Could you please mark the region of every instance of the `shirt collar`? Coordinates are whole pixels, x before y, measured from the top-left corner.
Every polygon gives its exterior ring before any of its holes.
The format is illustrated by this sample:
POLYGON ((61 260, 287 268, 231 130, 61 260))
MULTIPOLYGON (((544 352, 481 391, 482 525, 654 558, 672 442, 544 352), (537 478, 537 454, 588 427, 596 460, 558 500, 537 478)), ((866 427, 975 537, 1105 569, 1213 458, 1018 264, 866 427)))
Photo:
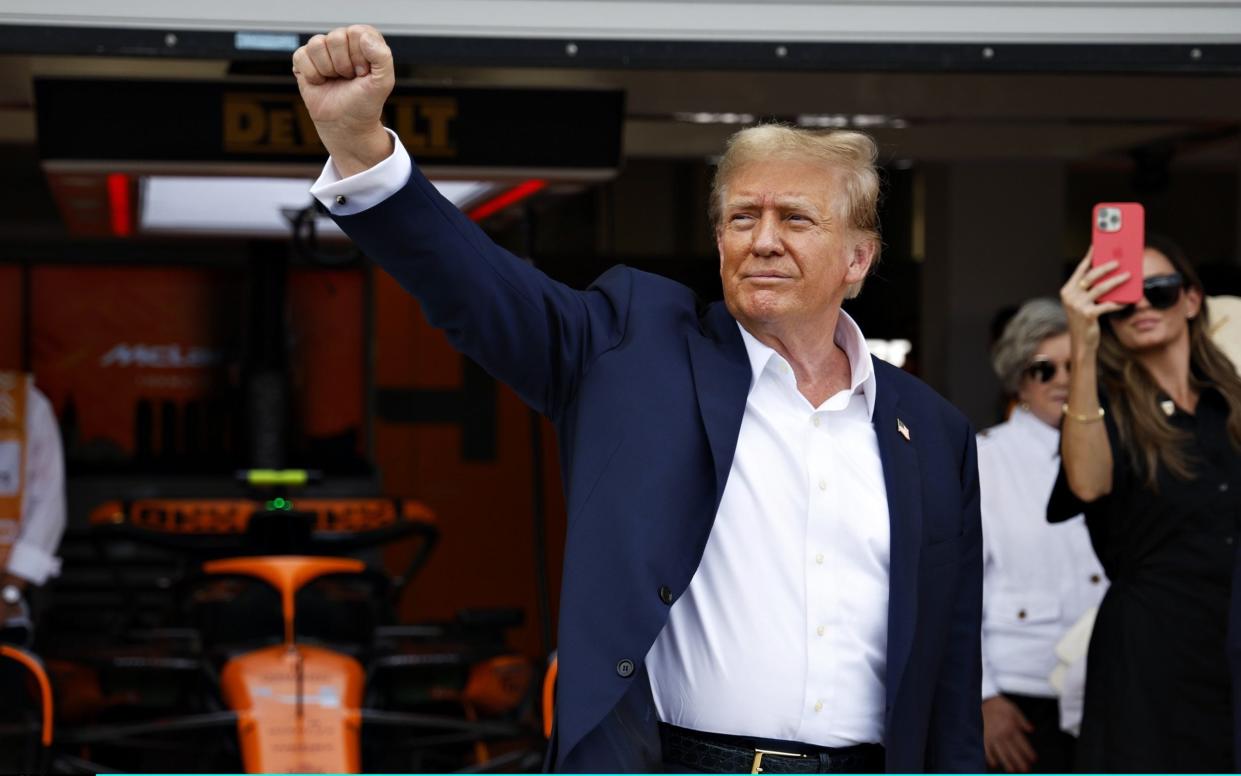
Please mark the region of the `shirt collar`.
MULTIPOLYGON (((851 370, 851 394, 861 393, 866 401, 868 416, 873 418, 876 395, 876 380, 870 353, 861 329, 848 313, 841 309, 834 334, 834 342, 844 350, 849 361, 851 370)), ((738 324, 752 369, 751 392, 763 371, 774 358, 782 358, 775 350, 759 341, 738 322, 738 324)))
POLYGON ((1010 419, 1013 426, 1022 430, 1050 457, 1055 457, 1059 451, 1060 433, 1059 429, 1050 426, 1038 418, 1034 414, 1019 405, 1013 409, 1010 419))

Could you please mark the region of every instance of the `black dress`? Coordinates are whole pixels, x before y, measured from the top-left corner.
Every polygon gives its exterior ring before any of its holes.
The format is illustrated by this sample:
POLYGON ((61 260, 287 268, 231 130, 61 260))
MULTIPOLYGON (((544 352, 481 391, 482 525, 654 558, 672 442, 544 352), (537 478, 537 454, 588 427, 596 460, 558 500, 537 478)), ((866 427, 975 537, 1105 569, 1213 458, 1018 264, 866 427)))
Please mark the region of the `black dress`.
POLYGON ((1241 456, 1231 445, 1226 432, 1227 405, 1217 390, 1203 389, 1194 416, 1177 409, 1169 420, 1193 436, 1189 449, 1196 462, 1194 481, 1179 480, 1160 466, 1157 492, 1147 486, 1122 449, 1110 413, 1105 419, 1115 461, 1112 493, 1087 505, 1070 492, 1062 468, 1048 506, 1048 519, 1055 522, 1084 511, 1093 546, 1111 582, 1098 613, 1088 653, 1084 710, 1076 766, 1085 772, 1217 772, 1234 770, 1233 694, 1226 646, 1241 502, 1241 456))

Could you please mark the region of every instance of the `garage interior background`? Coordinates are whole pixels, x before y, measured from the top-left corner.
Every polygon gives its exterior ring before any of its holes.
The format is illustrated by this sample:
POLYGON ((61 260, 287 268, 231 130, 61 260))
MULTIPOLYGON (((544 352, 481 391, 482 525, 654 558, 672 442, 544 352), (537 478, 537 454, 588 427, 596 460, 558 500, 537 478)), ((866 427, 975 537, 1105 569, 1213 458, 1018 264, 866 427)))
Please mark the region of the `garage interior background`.
MULTIPOLYGON (((867 129, 880 141, 885 175, 883 266, 862 297, 848 307, 871 337, 912 342, 906 365, 963 408, 979 428, 998 421, 998 387, 986 363, 990 324, 999 311, 1034 295, 1054 295, 1066 268, 1085 251, 1092 202, 1135 199, 1147 205, 1149 226, 1182 241, 1214 293, 1241 293, 1241 3, 995 2, 987 6, 919 1, 883 3, 503 2, 358 3, 347 20, 328 2, 289 4, 281 11, 233 1, 173 12, 160 3, 122 2, 101 13, 90 4, 15 1, 0 10, 0 342, 0 368, 30 368, 52 395, 66 435, 72 525, 83 528, 88 511, 105 498, 235 493, 227 472, 250 464, 235 401, 239 374, 263 366, 290 376, 289 464, 324 468, 323 492, 416 497, 437 512, 445 537, 404 604, 410 618, 440 617, 466 606, 516 606, 528 613, 516 645, 534 658, 549 646, 538 615, 537 554, 545 553, 553 608, 565 522, 553 438, 510 393, 452 352, 395 283, 325 235, 315 262, 284 233, 258 237, 242 228, 160 235, 116 220, 118 203, 107 176, 122 173, 135 197, 143 175, 187 172, 187 164, 108 156, 79 168, 46 164, 49 134, 84 144, 107 139, 110 127, 142 127, 104 98, 40 125, 35 82, 51 78, 104 78, 121 106, 127 84, 153 79, 289 89, 287 47, 337 23, 367 20, 391 35, 403 84, 415 89, 588 89, 623 93, 619 163, 606 173, 553 175, 546 187, 481 219, 492 236, 577 287, 617 261, 675 277, 709 296, 719 294, 713 242, 704 212, 712 160, 737 125, 763 119, 867 129), (246 335, 266 309, 254 289, 287 289, 287 339, 273 342, 246 335), (532 510, 545 518, 544 539, 531 539, 532 510)), ((566 108, 536 116, 552 142, 586 131, 587 118, 566 108)), ((322 159, 309 154, 296 161, 273 157, 266 173, 309 181, 322 159)), ((488 172, 501 191, 539 176, 529 169, 488 172)), ((195 175, 232 176, 239 170, 221 160, 190 167, 195 175)), ((503 134, 506 122, 493 117, 482 129, 503 134)))

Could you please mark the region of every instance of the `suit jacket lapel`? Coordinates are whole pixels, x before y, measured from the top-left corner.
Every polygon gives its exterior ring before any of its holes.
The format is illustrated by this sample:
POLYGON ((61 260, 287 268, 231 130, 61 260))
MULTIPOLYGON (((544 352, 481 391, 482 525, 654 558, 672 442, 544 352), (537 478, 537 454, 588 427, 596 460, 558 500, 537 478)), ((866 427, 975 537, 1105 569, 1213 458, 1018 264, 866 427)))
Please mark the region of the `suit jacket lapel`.
POLYGON ((751 380, 751 366, 736 322, 722 303, 714 303, 702 319, 704 333, 692 332, 687 336, 694 382, 701 417, 709 440, 716 478, 715 504, 718 508, 734 455, 751 380))
POLYGON ((885 379, 883 365, 876 363, 877 393, 873 420, 884 473, 890 521, 890 547, 889 598, 886 690, 889 713, 894 706, 897 693, 910 654, 917 617, 917 586, 922 514, 920 470, 915 444, 918 426, 900 415, 900 400, 890 380, 885 379), (898 431, 898 419, 906 425, 911 435, 909 441, 898 431))

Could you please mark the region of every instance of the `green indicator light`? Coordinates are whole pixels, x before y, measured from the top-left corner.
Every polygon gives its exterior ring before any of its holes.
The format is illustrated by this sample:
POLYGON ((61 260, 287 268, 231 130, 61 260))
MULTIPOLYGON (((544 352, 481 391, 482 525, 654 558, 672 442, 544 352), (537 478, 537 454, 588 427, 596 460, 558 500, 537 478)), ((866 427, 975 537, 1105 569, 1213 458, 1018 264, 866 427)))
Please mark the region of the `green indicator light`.
POLYGON ((247 479, 250 484, 258 486, 301 486, 306 485, 309 478, 307 470, 277 470, 255 469, 247 472, 247 479))
POLYGON ((271 500, 266 503, 266 509, 269 511, 287 511, 292 509, 292 502, 284 498, 278 497, 271 500))

